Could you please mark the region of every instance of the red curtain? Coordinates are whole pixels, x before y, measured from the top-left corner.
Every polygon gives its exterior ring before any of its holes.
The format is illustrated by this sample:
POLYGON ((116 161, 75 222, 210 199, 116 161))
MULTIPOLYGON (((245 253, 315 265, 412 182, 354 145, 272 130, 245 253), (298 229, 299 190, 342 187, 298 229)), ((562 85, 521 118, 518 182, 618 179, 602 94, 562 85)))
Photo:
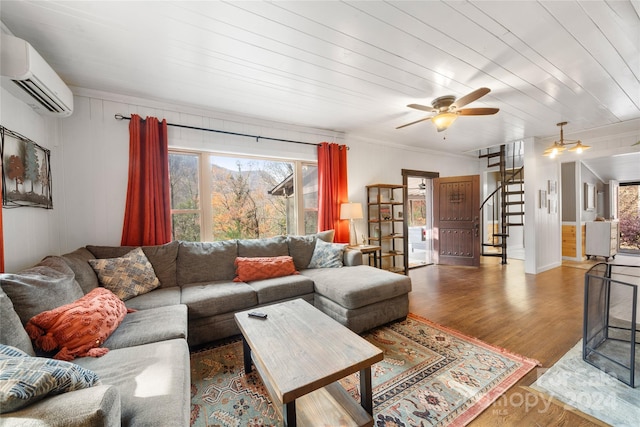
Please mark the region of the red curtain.
POLYGON ((350 239, 349 221, 340 219, 340 204, 348 202, 347 159, 347 146, 333 143, 322 142, 318 147, 318 231, 335 230, 334 242, 349 243, 350 239))
POLYGON ((137 114, 132 114, 129 128, 130 136, 129 165, 129 177, 122 238, 120 244, 140 246, 164 244, 171 241, 171 229, 167 126, 166 120, 159 122, 157 118, 148 117, 144 121, 137 114))

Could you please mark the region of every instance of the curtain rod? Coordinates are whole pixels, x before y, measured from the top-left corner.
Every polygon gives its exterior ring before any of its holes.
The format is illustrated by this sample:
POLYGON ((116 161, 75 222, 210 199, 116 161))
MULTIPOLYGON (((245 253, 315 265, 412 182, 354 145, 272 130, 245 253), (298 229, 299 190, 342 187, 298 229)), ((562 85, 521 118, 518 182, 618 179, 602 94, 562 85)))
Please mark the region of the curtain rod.
MULTIPOLYGON (((292 143, 308 145, 317 146, 321 144, 299 141, 267 137, 255 135, 226 131, 208 128, 177 124, 167 123, 167 126, 170 126, 188 129, 219 133, 232 135, 239 136, 255 138, 257 143, 260 139, 275 141, 292 143)), ((127 117, 120 114, 115 114, 115 120, 131 120, 131 117, 127 117)))

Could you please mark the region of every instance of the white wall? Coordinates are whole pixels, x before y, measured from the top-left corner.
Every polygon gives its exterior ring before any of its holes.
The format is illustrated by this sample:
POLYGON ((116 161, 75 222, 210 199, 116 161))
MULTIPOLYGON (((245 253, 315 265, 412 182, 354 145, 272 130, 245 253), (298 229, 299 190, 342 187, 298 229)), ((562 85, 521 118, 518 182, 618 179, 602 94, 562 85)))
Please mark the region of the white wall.
POLYGON ((52 190, 53 198, 53 210, 31 207, 3 208, 3 228, 5 255, 5 271, 14 272, 31 265, 48 255, 57 253, 59 248, 59 230, 57 224, 57 219, 62 209, 62 203, 58 197, 61 192, 61 183, 58 178, 60 173, 60 148, 58 144, 58 120, 44 117, 34 112, 31 108, 8 92, 4 88, 0 88, 0 122, 3 126, 28 138, 51 151, 52 190))
POLYGON ((552 180, 558 183, 557 188, 560 188, 560 162, 556 159, 551 159, 542 155, 545 148, 536 138, 527 138, 525 142, 525 228, 524 232, 525 244, 525 273, 536 274, 562 265, 561 246, 562 242, 561 227, 561 211, 560 194, 548 195, 548 181, 552 180), (556 199, 557 211, 549 212, 549 208, 540 207, 540 190, 547 191, 547 199, 556 199))

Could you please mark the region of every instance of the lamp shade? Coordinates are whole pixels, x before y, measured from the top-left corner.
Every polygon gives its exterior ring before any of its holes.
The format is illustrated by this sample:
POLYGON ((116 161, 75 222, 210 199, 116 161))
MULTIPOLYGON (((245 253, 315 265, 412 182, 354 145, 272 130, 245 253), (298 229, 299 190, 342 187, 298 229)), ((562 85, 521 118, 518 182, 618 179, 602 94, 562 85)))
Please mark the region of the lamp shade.
POLYGON ((434 116, 431 120, 435 125, 438 132, 446 130, 457 118, 458 114, 447 112, 434 116))
POLYGON ((340 219, 359 219, 363 218, 363 214, 362 207, 361 203, 342 203, 340 210, 340 219))
POLYGON ((581 143, 582 142, 578 140, 574 147, 570 148, 569 151, 578 153, 579 154, 588 149, 592 147, 590 146, 588 146, 581 143))

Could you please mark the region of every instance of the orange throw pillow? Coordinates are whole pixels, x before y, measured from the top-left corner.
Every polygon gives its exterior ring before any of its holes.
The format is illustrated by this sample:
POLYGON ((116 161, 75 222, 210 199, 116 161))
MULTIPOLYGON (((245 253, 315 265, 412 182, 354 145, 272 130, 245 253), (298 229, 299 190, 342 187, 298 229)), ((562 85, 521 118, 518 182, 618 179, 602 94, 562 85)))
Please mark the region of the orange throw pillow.
POLYGON ((237 257, 235 261, 236 271, 236 276, 233 281, 236 282, 243 282, 252 281, 298 274, 300 273, 296 271, 292 256, 278 256, 276 257, 237 257))
POLYGON ((41 313, 31 318, 25 327, 26 331, 37 347, 45 351, 60 350, 53 357, 60 360, 70 361, 77 357, 87 356, 98 357, 107 353, 108 349, 100 347, 111 334, 121 323, 128 311, 123 301, 110 291, 104 288, 98 287, 74 302, 41 313))

